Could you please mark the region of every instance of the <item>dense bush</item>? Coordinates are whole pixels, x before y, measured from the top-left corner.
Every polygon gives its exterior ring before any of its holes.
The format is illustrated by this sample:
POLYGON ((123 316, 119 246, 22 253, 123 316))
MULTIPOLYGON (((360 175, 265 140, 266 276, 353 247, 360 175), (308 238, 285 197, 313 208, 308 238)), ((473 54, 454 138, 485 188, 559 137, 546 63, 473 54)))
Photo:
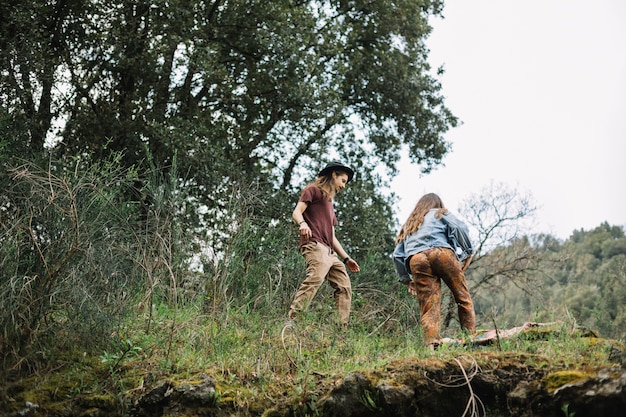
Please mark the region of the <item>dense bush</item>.
POLYGON ((132 233, 128 232, 137 214, 135 208, 124 203, 123 191, 132 181, 132 173, 117 170, 115 160, 105 163, 92 163, 78 157, 72 166, 60 166, 52 163, 46 168, 27 162, 8 170, 10 188, 4 193, 0 253, 3 278, 0 285, 0 319, 3 360, 15 360, 34 351, 43 352, 46 345, 72 344, 76 336, 95 342, 102 338, 120 315, 133 291, 140 283, 132 265, 132 233))
MULTIPOLYGON (((297 232, 289 219, 270 216, 252 187, 233 191, 231 201, 223 205, 219 231, 189 227, 186 222, 189 197, 176 175, 164 177, 156 166, 144 174, 119 168, 116 157, 95 163, 86 156, 72 160, 72 165, 51 160, 46 166, 26 162, 9 167, 1 181, 8 184, 1 203, 0 257, 2 276, 0 283, 0 338, 3 368, 43 365, 51 352, 69 348, 100 351, 118 338, 129 319, 142 326, 146 335, 159 333, 170 346, 182 322, 177 310, 198 311, 216 323, 225 322, 230 311, 248 312, 263 320, 281 320, 304 274, 304 263, 296 249, 297 232)), ((567 320, 596 329, 604 336, 622 338, 626 315, 622 301, 626 295, 626 258, 623 229, 605 224, 592 231, 577 231, 564 243, 550 237, 518 238, 479 255, 467 274, 476 305, 479 327, 488 328, 518 325, 527 320, 567 320)), ((371 334, 398 334, 419 331, 419 315, 416 302, 397 281, 389 256, 394 242, 388 216, 371 216, 381 204, 364 209, 355 206, 368 192, 355 186, 349 199, 338 205, 339 217, 346 220, 338 227, 338 235, 346 234, 355 218, 371 226, 344 238, 352 255, 359 260, 362 271, 352 276, 354 294, 352 324, 371 334)), ((313 314, 332 315, 332 291, 324 285, 312 306, 313 314)), ((455 333, 454 314, 448 314, 449 332, 455 333)))

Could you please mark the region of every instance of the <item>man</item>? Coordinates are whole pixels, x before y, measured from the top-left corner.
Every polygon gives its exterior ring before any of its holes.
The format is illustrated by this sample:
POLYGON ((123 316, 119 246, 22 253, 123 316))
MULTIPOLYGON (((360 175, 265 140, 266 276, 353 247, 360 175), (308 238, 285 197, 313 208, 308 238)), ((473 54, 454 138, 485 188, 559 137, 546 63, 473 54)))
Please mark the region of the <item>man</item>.
POLYGON ((327 279, 334 290, 334 298, 340 322, 343 326, 347 326, 349 319, 352 293, 350 279, 347 273, 346 266, 352 272, 360 272, 360 267, 356 261, 350 258, 336 237, 334 227, 338 224, 333 207, 333 200, 336 194, 343 189, 354 176, 354 172, 350 167, 338 162, 330 162, 320 171, 316 180, 305 187, 291 216, 299 226, 299 249, 306 262, 306 276, 299 288, 290 307, 289 318, 294 319, 299 312, 307 308, 324 280, 327 279))

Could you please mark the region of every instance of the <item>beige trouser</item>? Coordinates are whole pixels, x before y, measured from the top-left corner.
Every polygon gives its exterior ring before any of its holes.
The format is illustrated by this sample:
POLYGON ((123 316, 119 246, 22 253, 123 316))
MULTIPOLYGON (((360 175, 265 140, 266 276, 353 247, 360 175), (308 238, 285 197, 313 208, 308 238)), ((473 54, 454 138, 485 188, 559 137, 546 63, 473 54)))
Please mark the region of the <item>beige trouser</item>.
POLYGON ((306 276, 299 288, 290 307, 289 313, 289 317, 294 318, 299 312, 308 308, 310 303, 325 279, 327 279, 334 290, 334 299, 340 318, 341 324, 347 324, 349 320, 352 293, 351 288, 351 283, 345 266, 332 249, 323 244, 315 242, 311 242, 301 246, 301 251, 306 263, 306 276))

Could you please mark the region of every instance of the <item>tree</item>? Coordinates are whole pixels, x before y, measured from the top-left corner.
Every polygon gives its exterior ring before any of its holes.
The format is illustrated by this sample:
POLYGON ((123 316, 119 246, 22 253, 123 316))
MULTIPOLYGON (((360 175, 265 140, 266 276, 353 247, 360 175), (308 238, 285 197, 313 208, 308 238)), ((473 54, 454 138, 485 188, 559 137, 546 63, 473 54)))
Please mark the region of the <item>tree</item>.
POLYGON ((505 245, 522 236, 531 229, 532 219, 537 210, 531 194, 522 192, 503 183, 491 182, 477 194, 470 195, 462 204, 460 211, 467 220, 477 234, 475 238, 477 245, 477 253, 484 254, 497 247, 505 245))
MULTIPOLYGON (((591 231, 575 230, 569 240, 562 242, 549 235, 527 236, 536 209, 531 196, 522 194, 503 184, 492 184, 465 201, 460 211, 475 233, 478 251, 467 273, 469 286, 478 313, 485 322, 497 319, 499 325, 514 325, 532 318, 536 320, 573 319, 577 323, 609 337, 623 337, 623 326, 626 310, 623 306, 623 301, 626 296, 626 240, 623 227, 610 225, 606 222, 591 231)), ((446 324, 454 317, 454 305, 452 299, 447 307, 446 324)))
POLYGON ((7 105, 8 124, 34 152, 42 152, 47 140, 55 142, 54 152, 69 156, 86 152, 102 159, 112 152, 123 151, 123 166, 143 165, 150 154, 158 166, 167 168, 178 154, 182 184, 196 192, 196 204, 208 207, 204 224, 217 218, 216 211, 222 210, 232 183, 258 183, 266 197, 298 189, 304 176, 322 166, 328 158, 341 158, 367 173, 375 166, 385 166, 392 174, 402 145, 409 147, 411 159, 427 171, 439 162, 449 148, 442 135, 458 121, 443 104, 439 83, 430 72, 424 40, 431 30, 427 17, 442 13, 442 1, 378 1, 345 1, 243 0, 185 1, 75 0, 68 2, 43 2, 24 0, 0 6, 7 23, 0 30, 0 96, 7 105), (359 165, 364 154, 371 163, 359 165))
MULTIPOLYGON (((461 205, 460 213, 470 226, 476 251, 472 262, 467 272, 468 284, 477 312, 483 316, 493 313, 494 308, 514 310, 518 311, 519 306, 507 303, 507 298, 513 286, 525 296, 531 296, 541 282, 540 278, 549 259, 546 252, 538 249, 533 241, 525 234, 530 230, 529 226, 537 209, 530 194, 522 192, 503 183, 491 183, 483 188, 479 193, 469 196, 461 205)), ((453 299, 449 299, 444 324, 448 326, 456 311, 453 299)), ((537 242, 542 241, 539 236, 537 242)))
POLYGON ((591 328, 608 337, 624 337, 624 320, 626 313, 624 302, 626 295, 626 237, 622 226, 612 226, 605 222, 591 231, 576 230, 564 245, 564 251, 570 252, 572 257, 568 259, 563 268, 567 270, 567 279, 564 284, 563 295, 563 301, 565 306, 577 322, 591 328))

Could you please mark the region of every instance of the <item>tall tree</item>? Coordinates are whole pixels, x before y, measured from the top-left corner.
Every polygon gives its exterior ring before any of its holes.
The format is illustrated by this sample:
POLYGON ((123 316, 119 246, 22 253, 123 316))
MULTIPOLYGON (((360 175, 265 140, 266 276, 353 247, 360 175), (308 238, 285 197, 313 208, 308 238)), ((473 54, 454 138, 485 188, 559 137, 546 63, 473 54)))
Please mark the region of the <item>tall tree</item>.
POLYGON ((87 152, 104 157, 113 151, 125 151, 124 165, 141 164, 150 155, 159 166, 168 166, 177 154, 183 179, 196 188, 199 201, 214 209, 232 183, 259 182, 272 195, 278 188, 290 193, 300 186, 305 175, 323 165, 323 159, 341 158, 366 172, 383 165, 393 175, 401 147, 408 147, 412 160, 428 171, 439 162, 449 148, 443 136, 457 121, 444 104, 440 85, 427 62, 428 50, 423 42, 431 30, 427 18, 441 13, 444 2, 424 0, 313 0, 227 0, 197 1, 91 0, 45 1, 23 0, 1 5, 5 22, 0 29, 0 96, 6 105, 7 122, 36 152, 41 152, 47 140, 56 143, 55 152, 71 155, 87 152))

